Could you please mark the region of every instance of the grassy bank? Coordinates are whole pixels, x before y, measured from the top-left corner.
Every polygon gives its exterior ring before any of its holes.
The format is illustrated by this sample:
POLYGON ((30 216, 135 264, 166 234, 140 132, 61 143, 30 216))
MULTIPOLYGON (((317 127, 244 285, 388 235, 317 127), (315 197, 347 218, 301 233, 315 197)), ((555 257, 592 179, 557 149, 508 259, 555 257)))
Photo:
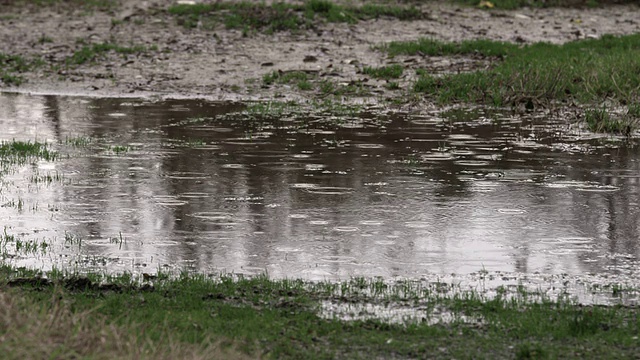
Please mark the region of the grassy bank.
POLYGON ((544 106, 574 103, 595 106, 587 112, 589 129, 613 132, 624 132, 638 122, 637 109, 640 99, 640 79, 637 75, 640 68, 640 35, 619 36, 606 35, 600 38, 572 42, 561 45, 543 43, 521 46, 508 43, 483 40, 447 43, 429 39, 407 42, 393 42, 381 47, 392 56, 403 55, 456 56, 460 55, 483 59, 491 59, 492 64, 488 69, 456 74, 431 74, 428 70, 418 69, 418 78, 413 87, 414 92, 424 94, 442 104, 459 102, 488 104, 498 106, 523 106, 528 109, 544 106), (608 107, 612 109, 622 107, 623 111, 607 112, 608 116, 599 116, 594 110, 608 107))
POLYGON ((23 358, 55 353, 58 358, 78 357, 101 358, 134 354, 143 358, 169 358, 189 353, 201 357, 250 358, 478 358, 582 358, 586 356, 602 358, 624 358, 636 355, 640 325, 636 308, 619 307, 579 306, 567 300, 554 301, 520 289, 512 292, 500 288, 493 298, 448 284, 412 282, 386 283, 380 280, 356 279, 339 283, 310 283, 298 280, 272 280, 265 276, 248 278, 226 275, 143 276, 141 280, 128 275, 105 277, 94 274, 80 276, 52 272, 41 278, 37 273, 18 270, 5 266, 0 271, 0 295, 7 306, 3 309, 1 327, 5 335, 0 345, 7 358, 23 358), (396 311, 401 314, 408 309, 418 315, 394 322, 380 320, 375 312, 396 311))

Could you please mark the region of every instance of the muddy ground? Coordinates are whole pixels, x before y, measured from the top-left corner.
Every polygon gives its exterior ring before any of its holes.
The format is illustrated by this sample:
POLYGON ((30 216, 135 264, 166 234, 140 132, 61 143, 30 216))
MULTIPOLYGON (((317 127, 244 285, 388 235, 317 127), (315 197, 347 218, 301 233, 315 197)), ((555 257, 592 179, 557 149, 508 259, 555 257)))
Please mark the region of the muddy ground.
POLYGON ((461 71, 490 65, 491 60, 456 57, 440 58, 420 56, 390 58, 374 46, 394 40, 413 40, 423 37, 452 41, 483 38, 521 43, 544 41, 558 43, 608 34, 627 34, 640 32, 640 7, 631 5, 613 5, 600 8, 582 8, 522 9, 514 11, 486 10, 433 1, 420 3, 424 19, 413 21, 403 21, 387 18, 364 21, 354 24, 318 22, 314 28, 297 32, 280 32, 269 35, 258 33, 243 34, 242 30, 226 29, 221 25, 214 30, 188 29, 178 24, 176 18, 165 11, 174 1, 169 0, 121 0, 117 7, 107 10, 79 8, 64 2, 53 5, 39 6, 0 2, 0 53, 42 58, 47 64, 22 75, 27 81, 19 86, 1 85, 4 91, 105 96, 124 96, 197 97, 217 100, 308 99, 326 96, 315 91, 301 91, 295 86, 279 84, 267 86, 262 81, 263 75, 275 71, 305 71, 320 79, 328 79, 338 86, 357 83, 363 90, 353 97, 374 101, 391 98, 401 98, 408 94, 415 72, 406 70, 400 82, 400 90, 388 90, 384 81, 372 79, 361 73, 362 66, 379 66, 395 62, 411 68, 427 68, 434 72, 461 71), (145 45, 154 50, 126 56, 111 53, 94 63, 68 67, 64 65, 67 58, 83 46, 79 39, 87 43, 112 42, 122 46, 145 45))

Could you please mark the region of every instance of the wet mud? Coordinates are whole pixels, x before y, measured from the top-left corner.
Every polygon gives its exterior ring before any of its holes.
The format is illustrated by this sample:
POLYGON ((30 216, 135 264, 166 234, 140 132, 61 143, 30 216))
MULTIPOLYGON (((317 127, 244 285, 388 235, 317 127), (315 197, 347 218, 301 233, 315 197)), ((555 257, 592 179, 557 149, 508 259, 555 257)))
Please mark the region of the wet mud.
MULTIPOLYGON (((377 80, 362 73, 363 66, 374 67, 397 63, 409 68, 426 69, 431 72, 458 72, 490 66, 490 60, 459 57, 400 56, 392 59, 373 47, 392 41, 414 40, 424 37, 448 41, 487 39, 521 43, 545 42, 562 43, 578 39, 599 37, 604 34, 628 34, 638 32, 640 27, 635 6, 607 6, 600 8, 580 8, 522 9, 515 11, 489 11, 433 1, 420 4, 423 20, 405 21, 383 18, 350 24, 319 23, 311 30, 270 34, 251 33, 247 37, 241 30, 227 29, 222 25, 212 30, 183 28, 165 10, 175 2, 166 0, 123 1, 114 9, 89 11, 62 3, 55 6, 21 6, 0 4, 0 53, 42 58, 47 65, 21 75, 28 81, 19 87, 4 85, 2 90, 48 94, 78 94, 102 96, 155 96, 175 98, 194 97, 216 100, 299 99, 316 98, 317 94, 301 91, 289 85, 263 86, 262 77, 274 71, 288 72, 301 71, 335 82, 338 86, 358 83, 363 89, 362 93, 348 98, 363 98, 375 102, 404 95, 387 88, 386 81, 377 80), (154 50, 129 55, 107 54, 101 60, 71 67, 65 65, 66 59, 86 44, 96 44, 105 42, 126 46, 140 45, 154 50)), ((408 70, 399 81, 402 89, 413 80, 408 70)))

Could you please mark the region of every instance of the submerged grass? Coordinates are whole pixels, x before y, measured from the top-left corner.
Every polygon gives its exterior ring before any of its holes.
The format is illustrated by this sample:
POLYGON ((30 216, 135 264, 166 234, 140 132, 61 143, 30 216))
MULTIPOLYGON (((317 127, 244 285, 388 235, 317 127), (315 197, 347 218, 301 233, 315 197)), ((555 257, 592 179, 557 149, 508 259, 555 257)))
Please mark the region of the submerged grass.
POLYGON ((587 127, 590 131, 595 132, 617 133, 629 136, 637 127, 640 117, 634 111, 632 106, 625 114, 620 114, 610 110, 605 106, 594 108, 589 108, 584 111, 584 120, 587 127))
MULTIPOLYGON (((131 345, 143 356, 150 350, 150 357, 161 353, 152 349, 167 351, 166 344, 198 353, 211 351, 211 344, 232 344, 232 350, 239 356, 278 358, 470 358, 483 354, 490 358, 525 358, 532 356, 574 358, 622 358, 635 356, 640 328, 637 309, 618 306, 580 306, 564 298, 552 299, 520 289, 514 293, 499 290, 496 296, 489 298, 474 290, 461 291, 457 285, 408 281, 388 283, 378 279, 357 278, 342 282, 307 282, 300 280, 273 280, 266 276, 248 277, 228 275, 186 275, 148 274, 138 279, 127 274, 110 278, 94 274, 83 276, 53 272, 45 274, 3 266, 0 270, 0 288, 8 303, 18 302, 31 309, 32 319, 3 323, 5 335, 0 346, 10 354, 25 350, 23 336, 33 340, 34 331, 45 348, 76 352, 83 357, 97 356, 104 351, 132 351, 131 345), (374 319, 342 321, 349 314, 323 315, 323 303, 342 305, 375 303, 388 310, 396 307, 421 308, 436 317, 439 310, 452 314, 452 319, 439 323, 417 318, 396 324, 374 319), (74 332, 46 321, 57 317, 64 313, 58 324, 76 324, 74 332), (107 331, 116 331, 117 336, 112 337, 107 331), (77 347, 78 343, 94 345, 77 347)), ((23 316, 24 310, 13 307, 3 313, 5 319, 11 314, 23 316)))
POLYGON ((178 22, 187 27, 192 28, 200 26, 207 28, 212 28, 221 22, 228 28, 238 28, 246 30, 262 30, 268 33, 289 30, 297 30, 311 27, 313 22, 318 19, 323 19, 330 22, 345 22, 354 23, 361 20, 388 16, 403 20, 417 19, 422 17, 422 13, 415 7, 402 7, 390 5, 382 5, 368 4, 360 6, 342 6, 326 0, 310 0, 301 5, 282 3, 275 3, 268 5, 263 3, 241 2, 223 2, 189 5, 180 4, 169 7, 168 12, 178 17, 178 22))

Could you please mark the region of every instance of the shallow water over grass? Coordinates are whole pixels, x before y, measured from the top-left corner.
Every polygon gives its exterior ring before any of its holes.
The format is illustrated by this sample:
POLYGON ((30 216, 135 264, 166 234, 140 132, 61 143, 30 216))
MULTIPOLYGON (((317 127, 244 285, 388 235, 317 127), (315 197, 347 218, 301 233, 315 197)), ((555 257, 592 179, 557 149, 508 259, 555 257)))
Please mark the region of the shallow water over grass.
POLYGON ((634 279, 638 274, 639 147, 615 139, 592 136, 569 128, 565 122, 538 116, 519 116, 479 110, 427 111, 407 115, 335 106, 336 113, 273 106, 269 109, 233 104, 214 104, 191 100, 158 102, 132 99, 94 99, 74 97, 48 97, 0 94, 0 140, 48 143, 47 149, 58 153, 54 161, 33 158, 25 165, 3 161, 0 194, 0 217, 5 228, 0 245, 5 261, 20 266, 107 271, 153 272, 164 269, 186 269, 204 272, 223 271, 253 274, 268 272, 271 276, 325 279, 372 276, 416 278, 487 271, 538 276, 559 274, 634 279))

